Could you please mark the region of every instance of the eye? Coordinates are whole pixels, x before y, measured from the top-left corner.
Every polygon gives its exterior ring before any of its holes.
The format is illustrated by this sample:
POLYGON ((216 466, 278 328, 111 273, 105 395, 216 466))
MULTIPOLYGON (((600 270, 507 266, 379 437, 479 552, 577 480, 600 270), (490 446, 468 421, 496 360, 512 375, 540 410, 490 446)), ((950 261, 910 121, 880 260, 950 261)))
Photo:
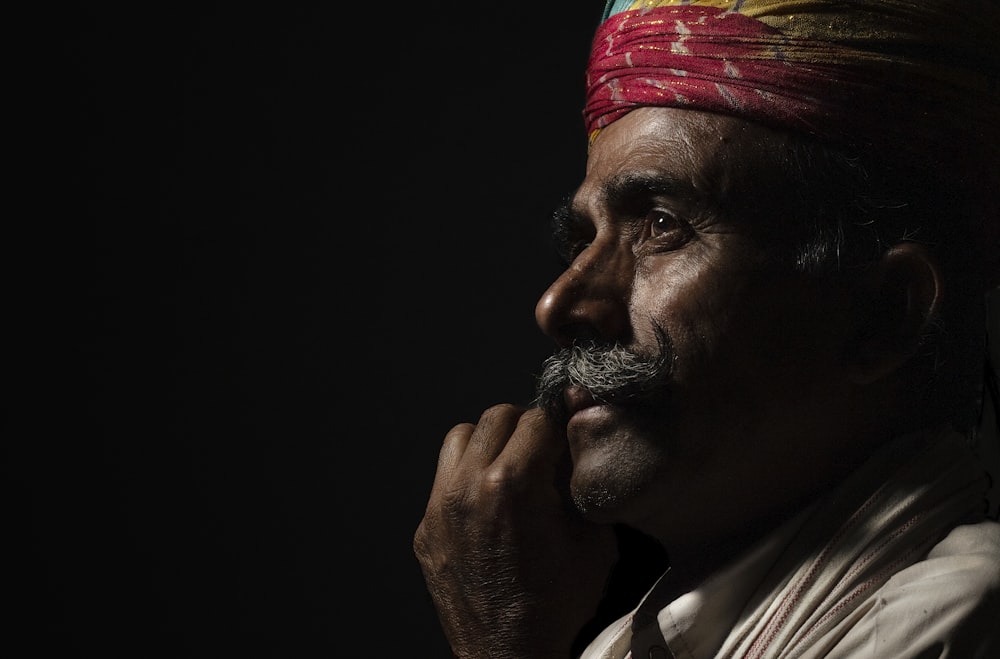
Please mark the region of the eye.
POLYGON ((684 229, 686 225, 673 214, 661 209, 652 209, 647 214, 646 219, 650 238, 655 239, 666 234, 672 233, 684 229))
POLYGON ((672 251, 678 249, 688 242, 694 235, 691 226, 672 212, 659 207, 647 211, 645 215, 645 247, 655 252, 664 251, 672 251))

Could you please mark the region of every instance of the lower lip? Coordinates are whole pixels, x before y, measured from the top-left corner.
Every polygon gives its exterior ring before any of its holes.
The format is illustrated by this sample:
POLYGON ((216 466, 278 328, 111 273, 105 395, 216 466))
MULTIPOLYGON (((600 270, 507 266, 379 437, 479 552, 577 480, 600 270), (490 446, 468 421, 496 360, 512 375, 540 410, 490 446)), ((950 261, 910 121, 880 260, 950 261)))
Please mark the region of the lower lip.
POLYGON ((599 404, 586 407, 575 412, 570 418, 567 424, 567 428, 584 423, 593 423, 601 420, 607 417, 611 414, 611 410, 610 406, 603 404, 599 404))

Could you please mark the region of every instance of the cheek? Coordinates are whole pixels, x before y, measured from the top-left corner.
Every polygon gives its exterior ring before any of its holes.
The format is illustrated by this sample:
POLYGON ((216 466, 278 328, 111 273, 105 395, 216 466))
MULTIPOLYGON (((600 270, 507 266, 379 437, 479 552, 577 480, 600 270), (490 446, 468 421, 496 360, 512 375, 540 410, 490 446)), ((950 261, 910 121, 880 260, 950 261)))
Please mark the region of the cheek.
POLYGON ((638 343, 645 345, 654 338, 653 327, 658 325, 672 333, 693 322, 701 322, 707 319, 711 306, 712 274, 707 265, 683 252, 653 257, 638 267, 632 289, 629 308, 638 343))
POLYGON ((641 273, 634 285, 630 308, 637 341, 642 346, 655 344, 655 327, 664 330, 672 341, 676 355, 675 376, 682 380, 715 355, 725 344, 725 336, 736 322, 734 315, 741 297, 742 285, 739 278, 713 267, 703 259, 693 258, 678 259, 674 262, 669 262, 655 272, 641 273))
POLYGON ((831 375, 840 365, 844 347, 850 336, 850 316, 838 300, 834 291, 807 284, 788 284, 778 281, 760 289, 742 309, 738 321, 743 333, 754 341, 756 356, 760 361, 786 371, 791 377, 797 373, 827 373, 831 375))
POLYGON ((657 324, 671 337, 676 352, 674 382, 679 394, 698 395, 698 403, 734 396, 766 403, 768 397, 795 399, 800 388, 809 389, 836 371, 843 353, 845 318, 831 292, 790 273, 779 273, 747 267, 727 269, 714 264, 720 261, 695 256, 669 262, 665 256, 659 270, 640 273, 632 292, 631 313, 638 343, 644 346, 655 340, 652 329, 657 324))

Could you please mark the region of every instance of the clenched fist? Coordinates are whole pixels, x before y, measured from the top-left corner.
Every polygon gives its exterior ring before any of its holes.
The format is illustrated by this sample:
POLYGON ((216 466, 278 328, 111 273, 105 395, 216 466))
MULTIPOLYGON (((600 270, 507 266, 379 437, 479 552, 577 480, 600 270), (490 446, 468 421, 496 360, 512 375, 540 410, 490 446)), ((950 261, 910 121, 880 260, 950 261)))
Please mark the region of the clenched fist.
POLYGON ((570 503, 567 491, 570 466, 564 433, 547 420, 540 410, 500 404, 485 411, 477 424, 465 423, 455 426, 444 439, 426 512, 416 531, 414 549, 446 635, 457 658, 569 657, 574 637, 595 612, 618 552, 613 528, 583 521, 570 503))

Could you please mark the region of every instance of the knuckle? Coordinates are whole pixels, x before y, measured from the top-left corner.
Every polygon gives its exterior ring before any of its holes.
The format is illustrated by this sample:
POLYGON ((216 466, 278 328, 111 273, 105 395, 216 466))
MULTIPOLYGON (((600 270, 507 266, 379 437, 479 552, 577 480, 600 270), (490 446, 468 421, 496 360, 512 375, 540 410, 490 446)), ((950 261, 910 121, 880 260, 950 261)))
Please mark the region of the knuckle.
POLYGON ((514 466, 504 462, 498 462, 493 464, 483 472, 482 485, 487 500, 498 501, 508 498, 524 489, 524 484, 519 471, 514 466))
POLYGON ((514 418, 519 417, 524 411, 523 407, 509 403, 499 403, 488 408, 481 414, 481 422, 494 423, 513 417, 514 418))
POLYGON ((466 422, 457 424, 451 428, 445 436, 445 441, 461 439, 470 435, 476 426, 471 423, 466 422))

